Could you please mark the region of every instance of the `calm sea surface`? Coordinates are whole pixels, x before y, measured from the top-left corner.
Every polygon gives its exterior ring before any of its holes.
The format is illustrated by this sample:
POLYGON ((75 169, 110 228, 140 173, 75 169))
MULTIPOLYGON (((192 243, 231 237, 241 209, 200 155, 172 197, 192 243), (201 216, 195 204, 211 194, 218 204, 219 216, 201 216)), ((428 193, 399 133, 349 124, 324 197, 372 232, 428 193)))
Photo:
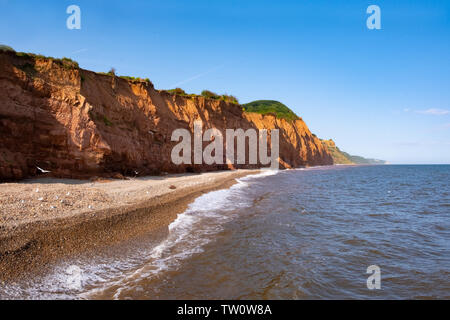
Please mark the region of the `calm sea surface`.
POLYGON ((5 288, 2 295, 64 298, 173 299, 378 299, 450 298, 450 166, 345 166, 323 167, 266 173, 241 179, 232 188, 208 193, 199 198, 164 232, 139 239, 116 252, 113 247, 96 257, 82 257, 57 268, 54 273, 43 279, 35 279, 33 283, 12 286, 5 288), (381 290, 367 289, 367 267, 375 265, 381 269, 381 290), (71 265, 79 266, 82 275, 74 277, 82 286, 74 287, 73 274, 66 268, 71 265))

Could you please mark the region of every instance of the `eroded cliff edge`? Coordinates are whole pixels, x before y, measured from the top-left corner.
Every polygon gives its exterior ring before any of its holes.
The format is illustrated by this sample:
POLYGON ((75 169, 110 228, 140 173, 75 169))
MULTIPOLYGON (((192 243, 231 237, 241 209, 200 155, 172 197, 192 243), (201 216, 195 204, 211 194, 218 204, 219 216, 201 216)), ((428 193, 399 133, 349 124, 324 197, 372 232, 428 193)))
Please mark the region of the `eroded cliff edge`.
MULTIPOLYGON (((204 130, 215 127, 225 133, 225 129, 280 129, 280 156, 282 165, 290 167, 333 164, 333 159, 320 140, 312 134, 303 120, 288 121, 274 116, 243 112, 242 107, 236 104, 199 97, 184 97, 157 90, 147 81, 134 81, 84 70, 58 60, 28 55, 20 56, 13 52, 0 52, 0 180, 16 180, 34 176, 40 173, 37 167, 50 171, 54 177, 85 178, 94 176, 137 175, 157 174, 164 172, 206 171, 230 168, 225 165, 174 165, 171 161, 171 150, 178 142, 170 142, 173 129, 184 128, 193 131, 194 120, 203 120, 204 130)), ((240 164, 239 168, 253 166, 240 164)))

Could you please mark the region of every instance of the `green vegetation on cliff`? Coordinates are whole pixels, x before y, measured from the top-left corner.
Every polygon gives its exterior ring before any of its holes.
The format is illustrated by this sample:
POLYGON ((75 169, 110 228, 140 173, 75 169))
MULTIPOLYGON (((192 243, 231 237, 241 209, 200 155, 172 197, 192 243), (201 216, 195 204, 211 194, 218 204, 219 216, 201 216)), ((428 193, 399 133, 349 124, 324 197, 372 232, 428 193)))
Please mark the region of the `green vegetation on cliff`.
POLYGON ((209 99, 217 100, 221 100, 227 102, 236 104, 240 104, 239 103, 238 99, 234 96, 225 94, 220 95, 211 91, 207 90, 203 90, 201 94, 201 95, 194 94, 190 94, 186 93, 183 89, 179 88, 174 88, 176 89, 164 90, 167 92, 171 94, 186 97, 203 97, 209 99))
POLYGON ((133 82, 146 82, 150 83, 152 82, 148 79, 150 78, 144 78, 146 79, 138 77, 124 76, 119 76, 119 78, 125 79, 125 80, 133 82))
POLYGON ((185 92, 183 89, 179 88, 174 88, 176 89, 164 90, 167 92, 173 95, 176 95, 184 97, 197 97, 200 95, 194 94, 190 94, 185 92))
POLYGON ((290 109, 285 105, 280 102, 271 100, 259 100, 248 103, 243 106, 244 111, 249 112, 264 114, 274 114, 278 118, 292 121, 300 118, 290 109))
POLYGON ((182 96, 186 96, 188 95, 183 89, 179 88, 174 88, 176 89, 171 89, 166 91, 169 92, 169 93, 178 95, 182 96))
POLYGON ((358 164, 386 164, 386 161, 382 160, 366 158, 359 156, 357 156, 351 155, 345 152, 343 152, 353 163, 358 164))
POLYGON ((6 51, 15 52, 15 51, 12 47, 5 45, 0 44, 0 51, 6 51))
POLYGON ((235 104, 239 104, 239 102, 237 98, 231 95, 225 94, 220 95, 208 90, 203 90, 201 94, 204 97, 209 99, 222 100, 226 102, 234 103, 235 104))
MULTIPOLYGON (((57 64, 61 65, 64 68, 68 70, 73 69, 78 69, 80 68, 78 62, 66 57, 60 58, 56 58, 39 54, 28 53, 24 52, 16 52, 14 50, 11 52, 15 52, 16 57, 20 57, 26 59, 32 60, 35 62, 38 60, 45 60, 52 61, 57 64)), ((10 50, 3 50, 6 51, 12 51, 10 50)))

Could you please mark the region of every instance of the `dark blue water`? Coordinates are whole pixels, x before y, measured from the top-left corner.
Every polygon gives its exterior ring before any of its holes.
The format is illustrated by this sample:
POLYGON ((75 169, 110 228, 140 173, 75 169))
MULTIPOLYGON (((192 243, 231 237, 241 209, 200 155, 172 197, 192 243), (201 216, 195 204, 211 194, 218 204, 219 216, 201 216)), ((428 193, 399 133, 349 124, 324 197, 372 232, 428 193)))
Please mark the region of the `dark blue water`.
MULTIPOLYGON (((240 184, 231 190, 212 193, 207 197, 196 201, 172 231, 173 235, 181 235, 180 230, 188 231, 183 235, 190 239, 180 240, 175 244, 166 242, 161 249, 164 253, 156 258, 176 261, 153 273, 140 270, 141 276, 116 287, 110 292, 106 290, 103 297, 114 294, 116 298, 267 299, 327 299, 392 298, 396 299, 439 298, 450 298, 450 166, 375 166, 351 167, 341 166, 281 172, 275 175, 244 179, 240 184), (381 270, 381 289, 369 290, 365 282, 369 276, 366 272, 369 265, 377 265, 381 270), (188 216, 201 218, 186 229, 180 229, 188 216), (187 250, 189 254, 178 259, 171 256, 187 250)), ((149 264, 156 264, 154 259, 149 264)))
MULTIPOLYGON (((27 290, 30 296, 58 297, 62 298, 171 299, 388 299, 450 298, 450 166, 334 166, 266 173, 241 179, 230 189, 211 192, 195 200, 186 212, 179 216, 160 237, 130 246, 128 253, 122 256, 116 254, 75 262, 83 271, 83 287, 76 290, 64 287, 64 272, 56 270, 54 275, 27 290), (381 271, 381 289, 369 290, 367 286, 367 267, 377 265, 381 271)), ((23 298, 24 292, 16 293, 23 298)))

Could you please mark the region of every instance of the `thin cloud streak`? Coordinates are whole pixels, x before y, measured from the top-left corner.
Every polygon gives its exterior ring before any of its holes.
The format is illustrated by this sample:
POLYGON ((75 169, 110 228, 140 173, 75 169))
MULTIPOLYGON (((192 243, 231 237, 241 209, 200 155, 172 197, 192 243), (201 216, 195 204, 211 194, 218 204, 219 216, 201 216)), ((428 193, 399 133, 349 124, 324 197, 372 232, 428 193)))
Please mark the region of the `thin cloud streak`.
POLYGON ((433 108, 431 108, 431 109, 419 111, 416 111, 416 113, 430 115, 445 115, 450 114, 450 111, 448 110, 433 108))
POLYGON ((72 54, 76 54, 88 51, 89 50, 85 48, 83 49, 77 50, 73 52, 72 53, 72 54))
POLYGON ((207 71, 194 76, 177 83, 169 87, 171 88, 175 88, 181 85, 186 83, 197 79, 215 71, 216 71, 221 68, 225 66, 223 65, 219 65, 221 66, 217 66, 207 71))

